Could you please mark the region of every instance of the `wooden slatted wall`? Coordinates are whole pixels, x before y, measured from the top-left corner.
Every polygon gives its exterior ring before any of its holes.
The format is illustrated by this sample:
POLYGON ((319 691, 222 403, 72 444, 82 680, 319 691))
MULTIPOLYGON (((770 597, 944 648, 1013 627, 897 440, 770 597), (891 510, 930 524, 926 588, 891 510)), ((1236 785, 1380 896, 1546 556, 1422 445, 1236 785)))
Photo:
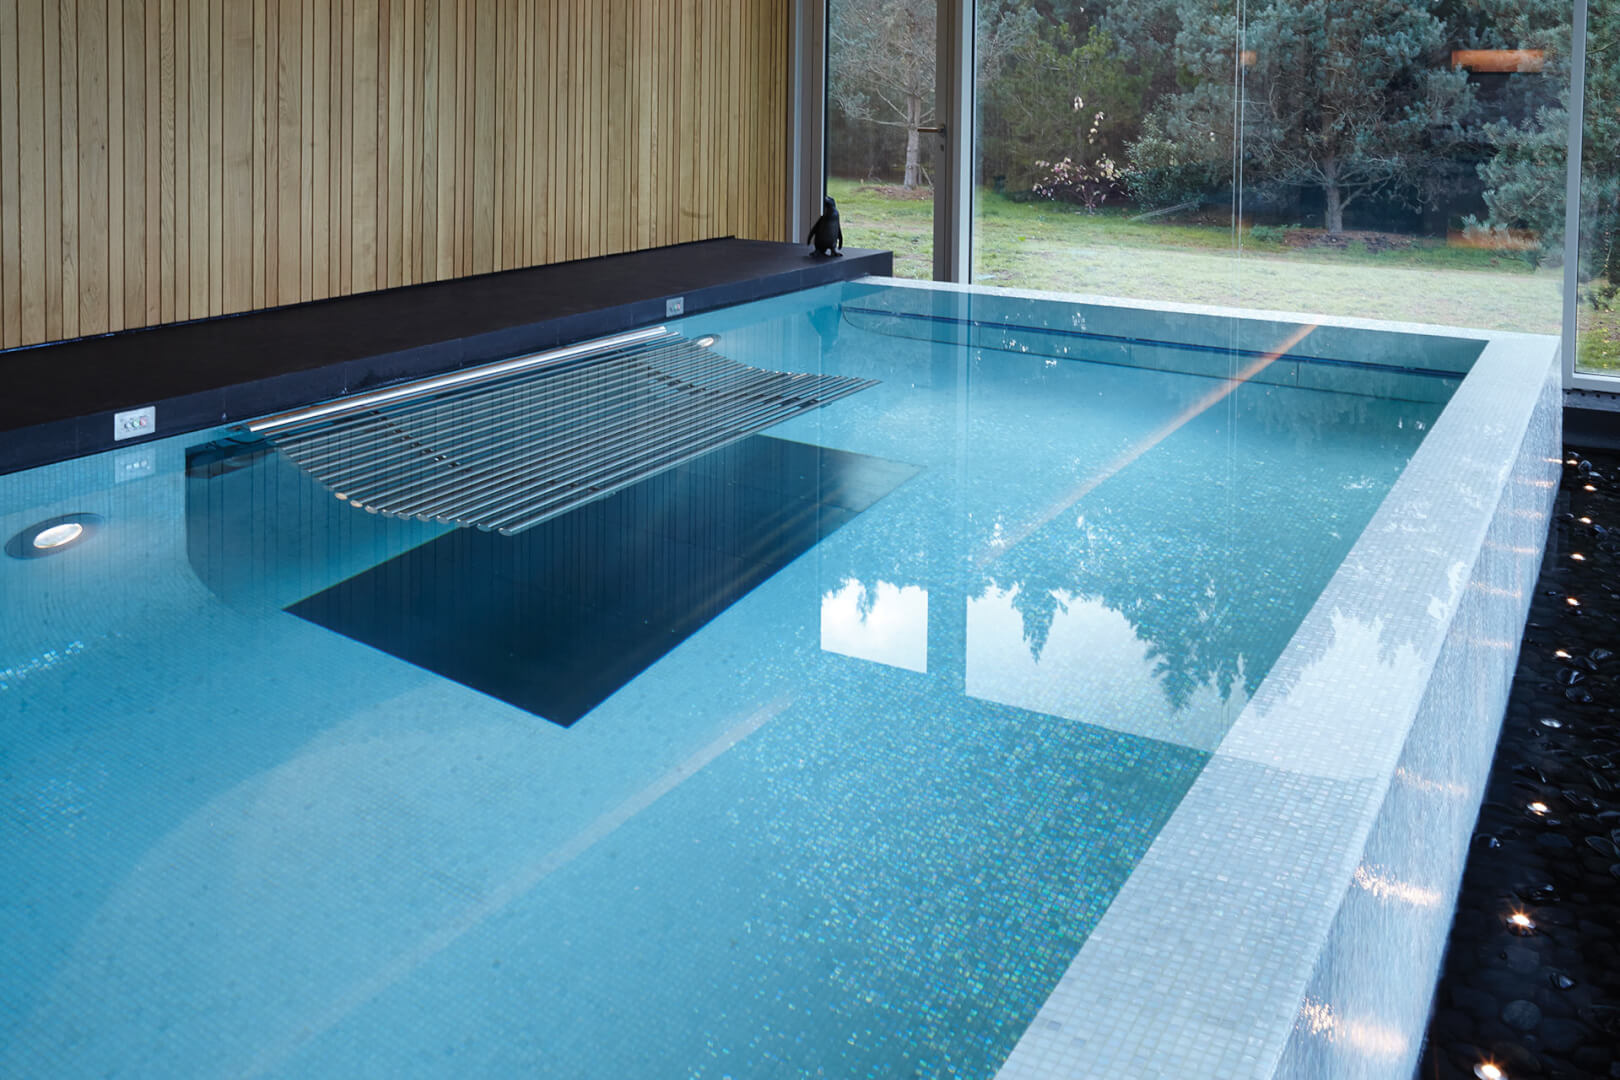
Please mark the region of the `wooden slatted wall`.
POLYGON ((0 0, 0 348, 721 235, 778 238, 784 199, 788 4, 779 0, 0 0))

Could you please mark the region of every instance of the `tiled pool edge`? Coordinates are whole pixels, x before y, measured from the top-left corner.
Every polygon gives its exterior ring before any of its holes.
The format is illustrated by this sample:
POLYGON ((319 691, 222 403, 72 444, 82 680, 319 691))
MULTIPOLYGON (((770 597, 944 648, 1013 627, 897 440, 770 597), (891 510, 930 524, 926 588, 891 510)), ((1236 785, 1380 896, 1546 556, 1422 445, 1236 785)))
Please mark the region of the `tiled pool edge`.
MULTIPOLYGON (((1334 325, 1485 338, 1487 350, 1249 707, 1085 945, 998 1075, 1005 1080, 1081 1075, 1180 1076, 1191 1070, 1214 1076, 1269 1077, 1308 1046, 1298 1029, 1336 1051, 1320 1075, 1353 1075, 1374 1050, 1376 1076, 1402 1075, 1415 1061, 1462 852, 1498 726, 1552 496, 1558 433, 1556 341, 1546 337, 1340 319, 1299 318, 1334 325), (1380 809, 1403 802, 1390 789, 1403 755, 1426 745, 1431 722, 1446 705, 1462 713, 1473 747, 1453 763, 1461 784, 1413 773, 1401 783, 1455 804, 1442 828, 1421 808, 1435 850, 1450 852, 1450 871, 1437 866, 1421 846, 1381 874, 1361 857, 1383 858, 1383 834, 1400 831, 1380 809), (1335 922, 1367 898, 1389 906, 1426 898, 1438 911, 1421 930, 1428 951, 1409 951, 1393 964, 1378 933, 1359 934, 1335 922), (1342 992, 1346 957, 1373 938, 1379 950, 1363 960, 1406 993, 1393 1025, 1356 1012, 1367 1001, 1314 996, 1342 992), (1397 874, 1409 861, 1439 883, 1440 899, 1397 874), (1328 674, 1332 670, 1365 670, 1368 681, 1356 685, 1328 674), (1486 697, 1455 689, 1492 686, 1486 697)), ((1031 298, 1120 304, 1107 298, 1030 293, 1031 298)))
POLYGON ((1462 602, 1458 606, 1365 849, 1318 960, 1296 1024, 1275 1076, 1413 1075, 1444 954, 1472 832, 1486 784, 1517 661, 1518 649, 1546 543, 1559 466, 1546 460, 1561 447, 1561 374, 1554 368, 1543 388, 1462 602))

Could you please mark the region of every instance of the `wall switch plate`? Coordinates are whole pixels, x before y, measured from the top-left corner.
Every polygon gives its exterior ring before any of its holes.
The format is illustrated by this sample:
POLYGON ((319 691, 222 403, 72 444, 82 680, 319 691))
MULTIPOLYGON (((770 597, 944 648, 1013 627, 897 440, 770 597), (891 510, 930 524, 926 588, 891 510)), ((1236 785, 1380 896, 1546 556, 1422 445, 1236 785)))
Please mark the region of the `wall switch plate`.
POLYGON ((684 314, 684 297, 679 297, 666 300, 666 318, 672 318, 680 316, 684 314))
POLYGON ((118 441, 150 435, 155 431, 155 407, 150 406, 142 408, 114 413, 114 440, 118 441))

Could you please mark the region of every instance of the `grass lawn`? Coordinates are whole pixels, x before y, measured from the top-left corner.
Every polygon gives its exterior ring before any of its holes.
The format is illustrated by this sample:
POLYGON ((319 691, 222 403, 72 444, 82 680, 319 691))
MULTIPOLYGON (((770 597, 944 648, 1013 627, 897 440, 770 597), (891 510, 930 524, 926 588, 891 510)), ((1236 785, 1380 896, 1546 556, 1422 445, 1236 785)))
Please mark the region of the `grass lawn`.
MULTIPOLYGON (((1355 240, 1345 248, 1294 248, 1280 239, 1255 239, 1246 228, 1240 253, 1227 226, 1156 221, 1132 222, 1128 210, 1091 213, 1050 202, 1018 203, 982 190, 976 207, 975 280, 987 284, 1148 299, 1269 309, 1556 334, 1560 326, 1561 270, 1533 268, 1519 255, 1450 246, 1443 240, 1416 239, 1407 245, 1375 252, 1355 240)), ((838 203, 849 246, 894 250, 898 277, 932 277, 932 200, 836 178, 828 186, 838 203)), ((1607 351, 1595 348, 1589 362, 1620 368, 1620 323, 1611 311, 1593 323, 1612 343, 1607 351)))
POLYGON ((1620 372, 1620 308, 1612 307, 1606 310, 1596 310, 1588 303, 1583 303, 1577 315, 1577 366, 1580 371, 1620 372))

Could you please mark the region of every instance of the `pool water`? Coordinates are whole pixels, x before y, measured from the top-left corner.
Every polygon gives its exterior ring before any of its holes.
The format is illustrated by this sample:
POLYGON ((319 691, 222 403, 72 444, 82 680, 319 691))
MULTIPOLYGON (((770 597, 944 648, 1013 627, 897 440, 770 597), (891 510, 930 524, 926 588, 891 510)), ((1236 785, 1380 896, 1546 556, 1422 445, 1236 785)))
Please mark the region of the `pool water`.
POLYGON ((105 520, 86 540, 43 559, 0 558, 0 867, 0 1074, 23 1076, 991 1077, 1011 1049, 1379 505, 1444 404, 1248 380, 1254 349, 1222 359, 1228 378, 930 339, 876 317, 840 318, 841 301, 881 302, 883 287, 833 286, 671 323, 743 364, 876 378, 880 384, 690 466, 556 527, 518 559, 439 527, 351 511, 273 453, 213 454, 234 432, 201 432, 0 478, 0 531, 7 537, 56 515, 96 513, 105 520), (800 483, 756 483, 762 453, 800 483))

